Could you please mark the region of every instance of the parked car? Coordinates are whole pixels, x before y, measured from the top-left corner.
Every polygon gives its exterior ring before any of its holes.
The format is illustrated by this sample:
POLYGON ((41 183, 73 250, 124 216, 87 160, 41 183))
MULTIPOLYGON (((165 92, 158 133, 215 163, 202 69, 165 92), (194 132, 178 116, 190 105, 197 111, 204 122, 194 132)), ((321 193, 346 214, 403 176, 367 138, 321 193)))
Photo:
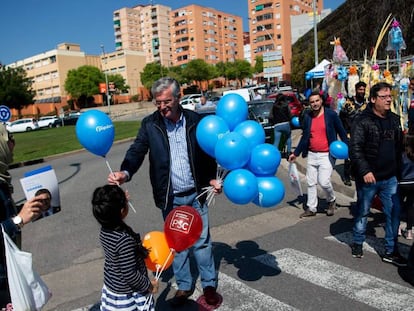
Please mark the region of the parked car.
POLYGON ((64 126, 69 125, 76 125, 76 123, 81 114, 80 112, 76 111, 72 111, 65 114, 65 116, 61 119, 61 123, 62 123, 62 121, 64 126))
POLYGON ((71 125, 76 125, 77 121, 81 114, 82 113, 77 111, 73 111, 71 112, 67 112, 62 119, 60 117, 55 120, 52 126, 53 127, 57 127, 71 125))
POLYGON ((261 100, 254 100, 248 102, 248 117, 250 120, 254 120, 260 123, 264 129, 267 143, 271 143, 273 135, 273 126, 270 122, 269 115, 270 117, 270 112, 273 106, 274 100, 272 99, 263 99, 261 100))
POLYGON ((181 97, 180 101, 181 99, 181 101, 187 99, 192 98, 196 99, 201 97, 204 95, 202 94, 199 93, 195 94, 187 94, 181 97))
POLYGON ((48 127, 51 128, 56 126, 56 122, 59 118, 56 116, 43 116, 38 119, 38 122, 39 128, 44 128, 48 127))
POLYGON ((195 98, 197 97, 188 97, 184 99, 181 99, 180 101, 180 105, 185 109, 193 110, 194 112, 196 104, 199 102, 199 98, 201 97, 195 98))
POLYGON ((8 124, 6 124, 6 128, 10 133, 23 132, 35 130, 39 129, 39 126, 37 120, 32 118, 22 118, 24 119, 19 119, 8 124))
POLYGON ((299 117, 303 109, 303 105, 301 101, 298 98, 295 92, 293 91, 284 91, 280 92, 268 94, 266 98, 269 99, 276 100, 278 97, 283 95, 288 97, 290 101, 289 104, 292 116, 297 116, 299 117))

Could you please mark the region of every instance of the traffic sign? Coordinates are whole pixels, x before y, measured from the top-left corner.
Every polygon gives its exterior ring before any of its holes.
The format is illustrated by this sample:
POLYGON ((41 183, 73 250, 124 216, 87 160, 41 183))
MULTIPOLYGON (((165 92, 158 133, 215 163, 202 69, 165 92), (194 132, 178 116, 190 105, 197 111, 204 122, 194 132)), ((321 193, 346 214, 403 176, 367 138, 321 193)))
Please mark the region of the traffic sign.
POLYGON ((0 105, 0 121, 3 122, 7 122, 11 117, 11 113, 10 108, 4 105, 0 105))

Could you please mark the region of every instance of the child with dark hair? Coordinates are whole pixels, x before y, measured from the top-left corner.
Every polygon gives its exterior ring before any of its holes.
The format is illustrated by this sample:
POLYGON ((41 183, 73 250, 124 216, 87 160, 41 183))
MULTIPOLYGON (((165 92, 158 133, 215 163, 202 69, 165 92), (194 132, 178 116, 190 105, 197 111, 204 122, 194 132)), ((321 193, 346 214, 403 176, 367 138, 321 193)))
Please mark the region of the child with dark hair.
POLYGON ((153 300, 148 298, 147 295, 158 291, 158 281, 149 279, 147 270, 144 260, 148 255, 149 251, 142 245, 139 234, 136 233, 123 221, 128 214, 128 201, 125 193, 119 186, 113 185, 106 185, 95 189, 92 200, 93 214, 99 223, 101 224, 100 239, 105 255, 104 272, 104 283, 101 298, 101 310, 142 310, 148 300, 152 304, 148 310, 154 310, 153 300))

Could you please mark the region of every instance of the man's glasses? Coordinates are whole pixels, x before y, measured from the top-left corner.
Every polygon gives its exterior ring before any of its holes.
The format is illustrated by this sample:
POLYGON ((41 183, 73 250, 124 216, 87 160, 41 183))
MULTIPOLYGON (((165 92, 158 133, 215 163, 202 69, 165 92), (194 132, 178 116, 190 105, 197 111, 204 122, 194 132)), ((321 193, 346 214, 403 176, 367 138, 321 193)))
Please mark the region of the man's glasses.
POLYGON ((162 104, 166 105, 170 105, 171 104, 176 100, 174 99, 169 99, 165 100, 155 100, 153 101, 154 105, 159 106, 163 105, 162 104))
POLYGON ((392 96, 390 95, 377 95, 377 98, 379 98, 383 100, 390 99, 392 99, 392 96))

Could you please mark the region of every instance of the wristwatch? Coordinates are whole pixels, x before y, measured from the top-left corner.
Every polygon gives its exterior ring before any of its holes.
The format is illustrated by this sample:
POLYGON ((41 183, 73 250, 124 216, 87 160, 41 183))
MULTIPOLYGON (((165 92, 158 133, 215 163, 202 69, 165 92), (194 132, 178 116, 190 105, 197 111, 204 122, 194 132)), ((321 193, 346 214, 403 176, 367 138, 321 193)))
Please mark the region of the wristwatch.
POLYGON ((14 224, 19 227, 20 230, 24 225, 23 220, 20 216, 16 216, 12 218, 14 224))

